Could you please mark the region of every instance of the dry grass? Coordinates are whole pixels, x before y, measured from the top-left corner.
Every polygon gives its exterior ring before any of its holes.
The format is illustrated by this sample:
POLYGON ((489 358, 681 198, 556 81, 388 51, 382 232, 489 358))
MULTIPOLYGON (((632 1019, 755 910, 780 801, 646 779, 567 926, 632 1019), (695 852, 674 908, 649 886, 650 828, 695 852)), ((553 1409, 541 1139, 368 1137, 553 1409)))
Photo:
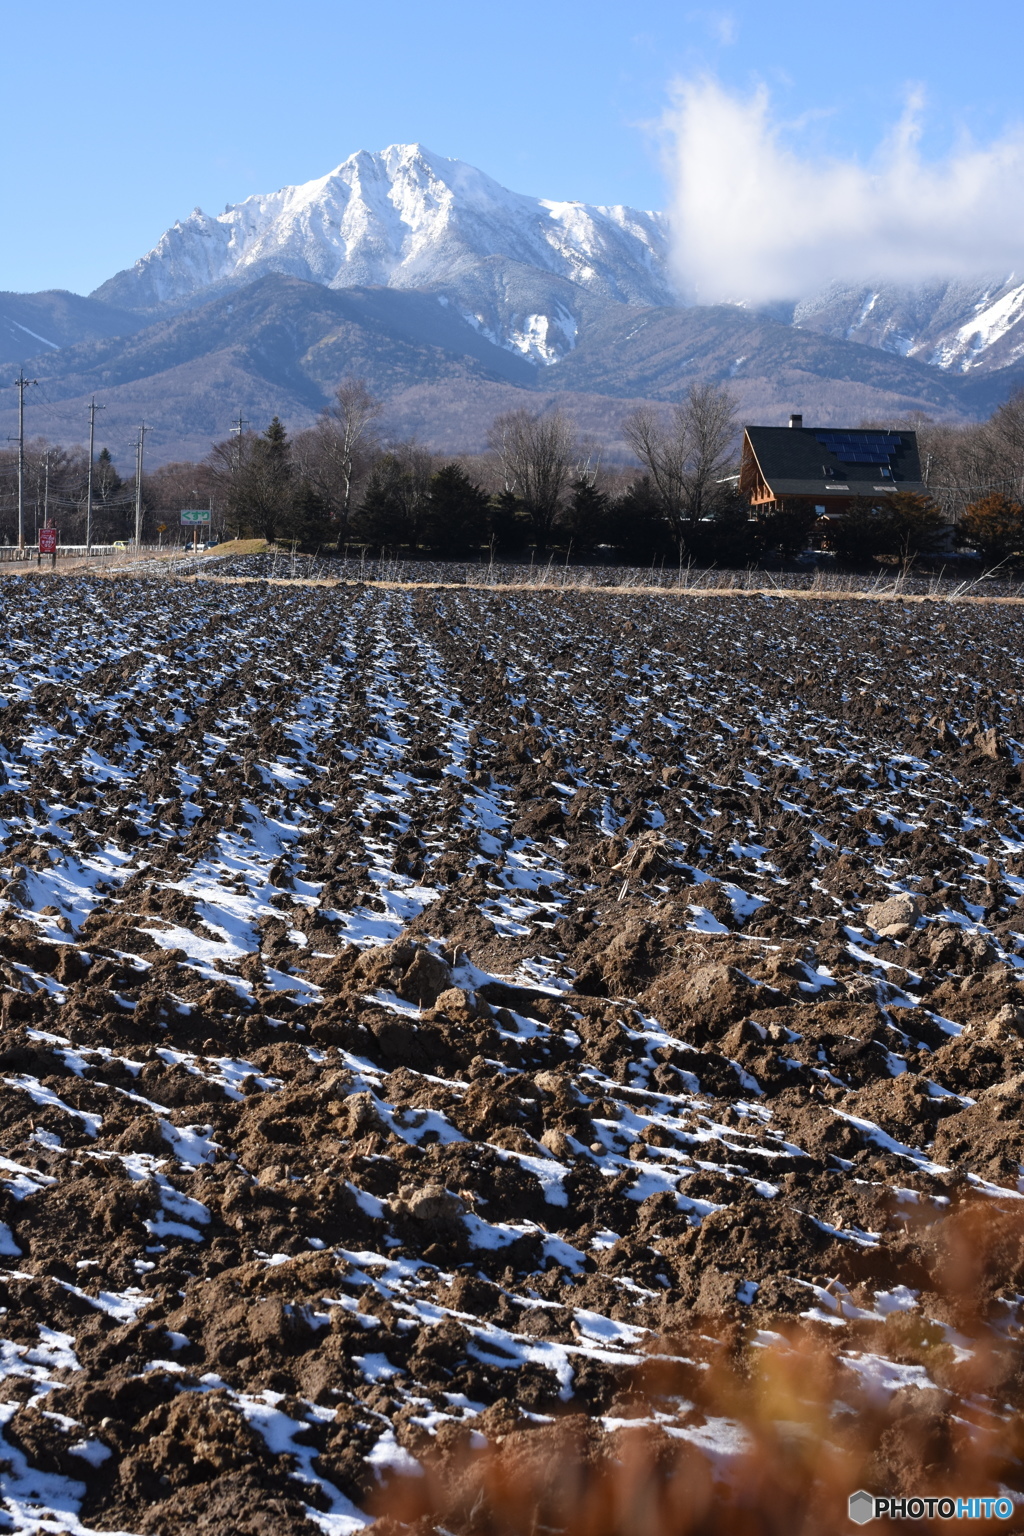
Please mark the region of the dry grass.
MULTIPOLYGON (((393 590, 413 590, 607 594, 614 597, 704 598, 767 597, 797 600, 918 604, 955 602, 983 606, 1018 606, 1024 603, 1024 589, 993 596, 978 590, 985 578, 968 579, 953 585, 939 577, 927 578, 927 591, 911 590, 905 575, 877 577, 858 586, 859 577, 817 571, 807 585, 785 587, 764 571, 730 572, 688 570, 653 580, 653 571, 638 571, 626 581, 602 581, 602 567, 560 567, 551 562, 545 567, 471 567, 456 579, 401 579, 402 561, 370 561, 365 574, 355 561, 345 563, 359 569, 359 574, 305 576, 276 574, 279 564, 286 570, 310 559, 278 548, 261 539, 235 539, 196 554, 185 548, 169 548, 161 555, 120 555, 111 559, 65 562, 50 574, 79 575, 84 571, 111 576, 131 574, 135 563, 158 564, 171 579, 211 581, 228 585, 255 584, 314 587, 356 586, 393 590), (265 554, 274 556, 273 575, 214 574, 211 569, 224 560, 265 554)), ((32 574, 35 565, 11 569, 14 574, 32 574)))
MULTIPOLYGON (((955 1322, 956 1348, 950 1341, 950 1320, 940 1326, 918 1311, 838 1327, 792 1319, 760 1334, 739 1317, 695 1318, 685 1330, 659 1342, 622 1393, 610 1429, 578 1413, 545 1427, 528 1427, 509 1407, 504 1425, 494 1408, 480 1421, 490 1444, 474 1453, 465 1437, 441 1447, 423 1476, 397 1479, 383 1489, 376 1508, 381 1536, 415 1531, 416 1536, 541 1536, 827 1536, 850 1531, 847 1497, 858 1488, 889 1497, 997 1497, 1024 1484, 1020 1333, 995 1301, 1000 1288, 1019 1293, 1024 1249, 1024 1216, 971 1202, 947 1219, 935 1236, 943 1294, 931 1297, 932 1309, 955 1322), (925 1382, 888 1393, 867 1383, 848 1362, 871 1354, 919 1369, 925 1382), (726 1458, 706 1454, 700 1441, 729 1437, 736 1450, 726 1458), (673 1420, 674 1435, 659 1426, 673 1420)), ((937 1514, 933 1520, 892 1521, 881 1528, 922 1532, 949 1528, 937 1514)), ((1024 1509, 1018 1515, 994 1528, 1021 1531, 1024 1509)))
POLYGON ((99 556, 58 557, 57 566, 51 566, 50 557, 44 555, 39 563, 34 560, 5 562, 0 568, 2 576, 58 577, 84 574, 111 575, 130 574, 133 568, 140 564, 149 564, 161 558, 165 558, 169 551, 162 557, 152 550, 146 550, 137 554, 129 549, 113 555, 99 556))
POLYGON ((49 556, 43 556, 41 561, 5 562, 0 568, 0 574, 19 576, 45 576, 49 579, 87 574, 114 577, 133 574, 138 566, 166 568, 172 574, 175 562, 187 562, 192 566, 208 559, 257 555, 267 552, 267 541, 262 539, 236 539, 204 551, 193 552, 187 547, 168 545, 161 551, 150 549, 137 553, 129 549, 107 556, 59 558, 55 567, 51 566, 49 556))
POLYGON ((267 540, 258 538, 243 539, 239 538, 218 544, 211 549, 200 553, 208 557, 221 558, 228 556, 246 556, 266 553, 268 548, 267 540))
POLYGON ((570 592, 599 596, 656 596, 668 599, 741 598, 769 597, 808 601, 887 602, 906 604, 939 604, 955 602, 983 606, 1024 606, 1024 596, 981 596, 957 589, 947 593, 915 594, 885 589, 843 590, 812 588, 706 586, 676 587, 632 585, 604 585, 581 583, 492 583, 378 580, 361 581, 353 578, 321 578, 196 575, 190 572, 184 579, 232 585, 255 584, 294 587, 362 586, 387 590, 445 590, 501 592, 549 592, 561 595, 570 592))

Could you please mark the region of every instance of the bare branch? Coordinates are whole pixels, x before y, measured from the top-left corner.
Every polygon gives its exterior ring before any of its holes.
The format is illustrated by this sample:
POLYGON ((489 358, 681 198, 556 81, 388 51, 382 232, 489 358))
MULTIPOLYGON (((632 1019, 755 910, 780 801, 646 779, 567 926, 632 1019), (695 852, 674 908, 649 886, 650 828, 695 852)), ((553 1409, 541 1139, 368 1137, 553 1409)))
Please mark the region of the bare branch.
POLYGON ((487 439, 501 461, 505 488, 519 497, 532 527, 538 552, 545 551, 578 458, 577 434, 573 422, 559 410, 545 416, 521 409, 496 417, 487 439))
POLYGON ((736 404, 730 393, 718 384, 692 384, 684 400, 674 406, 667 421, 651 407, 640 407, 623 421, 623 431, 635 455, 647 471, 663 507, 663 511, 677 538, 682 538, 686 525, 699 522, 718 499, 718 482, 734 450, 737 435, 736 404))

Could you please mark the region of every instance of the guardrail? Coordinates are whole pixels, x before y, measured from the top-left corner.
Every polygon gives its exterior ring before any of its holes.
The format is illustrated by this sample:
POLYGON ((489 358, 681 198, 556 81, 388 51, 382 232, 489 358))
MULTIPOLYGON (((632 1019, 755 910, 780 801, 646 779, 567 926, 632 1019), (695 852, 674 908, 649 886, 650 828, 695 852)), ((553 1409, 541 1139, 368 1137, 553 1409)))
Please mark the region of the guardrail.
MULTIPOLYGON (((164 553, 171 555, 184 546, 144 544, 139 546, 130 543, 124 546, 93 544, 90 549, 83 545, 59 544, 57 551, 58 558, 94 558, 157 554, 164 553)), ((36 559, 39 552, 36 544, 21 547, 0 545, 0 563, 16 563, 36 559)))

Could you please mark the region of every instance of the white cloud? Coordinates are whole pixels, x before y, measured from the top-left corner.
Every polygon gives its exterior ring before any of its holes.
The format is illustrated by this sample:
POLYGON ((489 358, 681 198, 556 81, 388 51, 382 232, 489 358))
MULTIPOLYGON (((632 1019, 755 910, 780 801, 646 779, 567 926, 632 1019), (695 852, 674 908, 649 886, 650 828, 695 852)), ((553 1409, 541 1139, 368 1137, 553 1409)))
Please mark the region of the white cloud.
POLYGON ((711 22, 711 27, 713 35, 722 46, 731 46, 737 41, 737 26, 734 16, 727 13, 713 15, 711 22))
POLYGON ((1004 274, 1024 266, 1024 133, 1017 129, 985 147, 963 144, 940 161, 925 163, 919 151, 921 99, 913 99, 869 167, 850 160, 813 161, 787 146, 764 88, 745 99, 731 95, 712 79, 682 84, 665 124, 669 132, 677 276, 685 294, 699 302, 799 298, 836 281, 917 283, 931 278, 1004 274))

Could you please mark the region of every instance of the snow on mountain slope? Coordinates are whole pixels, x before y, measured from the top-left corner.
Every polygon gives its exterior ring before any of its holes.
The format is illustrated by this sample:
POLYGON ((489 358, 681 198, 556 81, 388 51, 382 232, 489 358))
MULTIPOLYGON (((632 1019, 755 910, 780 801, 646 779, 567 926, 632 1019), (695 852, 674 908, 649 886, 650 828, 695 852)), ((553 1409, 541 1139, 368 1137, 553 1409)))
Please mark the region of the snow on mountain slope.
POLYGON ((935 283, 914 289, 885 285, 844 286, 838 284, 795 305, 793 324, 838 339, 853 340, 958 373, 995 371, 1018 362, 1024 354, 1024 282, 1014 275, 935 283))
POLYGON ((140 329, 145 322, 136 316, 82 296, 59 290, 51 290, 30 294, 0 293, 0 365, 18 364, 33 356, 54 355, 79 343, 120 335, 128 336, 140 329))
MULTIPOLYGON (((514 193, 465 162, 441 157, 416 144, 354 154, 321 179, 248 198, 213 218, 199 209, 167 230, 153 250, 99 288, 92 297, 142 316, 185 308, 273 272, 336 289, 378 286, 423 292, 452 307, 481 337, 536 364, 553 364, 573 351, 578 338, 616 307, 674 307, 680 302, 669 277, 670 224, 662 213, 546 200, 514 193)), ((852 341, 957 374, 993 374, 1024 359, 1024 284, 1013 273, 905 287, 884 284, 836 285, 770 311, 771 317, 837 340, 852 341)))
POLYGON ((951 336, 944 338, 927 360, 939 366, 966 372, 980 365, 990 368, 1007 366, 1024 356, 1024 326, 1019 324, 1024 316, 1024 285, 1012 278, 994 294, 986 293, 975 305, 973 314, 951 336))
POLYGON ((248 281, 273 270, 336 288, 371 285, 432 290, 455 305, 483 334, 539 362, 552 362, 572 347, 580 320, 590 304, 664 305, 675 300, 666 272, 668 233, 666 216, 632 209, 548 201, 513 193, 466 163, 432 154, 418 145, 397 145, 375 154, 360 150, 323 178, 266 195, 254 195, 213 218, 198 209, 168 230, 153 250, 98 289, 96 297, 136 310, 189 303, 212 287, 248 281))

